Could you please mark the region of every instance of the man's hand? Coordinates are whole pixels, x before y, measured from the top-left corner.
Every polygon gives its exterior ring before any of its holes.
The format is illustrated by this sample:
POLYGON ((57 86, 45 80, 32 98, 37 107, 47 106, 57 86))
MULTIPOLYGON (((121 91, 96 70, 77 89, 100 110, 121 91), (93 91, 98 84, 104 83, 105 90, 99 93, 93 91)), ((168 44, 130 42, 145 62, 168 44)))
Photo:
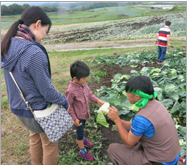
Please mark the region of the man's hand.
POLYGON ((168 44, 169 48, 171 45, 172 44, 168 44))
POLYGON ((107 115, 110 119, 116 123, 116 122, 121 121, 120 117, 119 116, 118 110, 114 107, 109 107, 109 109, 108 107, 109 111, 107 115))
POLYGON ((78 119, 74 120, 74 125, 78 127, 79 126, 81 126, 80 121, 81 120, 78 119))
POLYGON ((97 103, 98 104, 101 106, 105 103, 104 101, 100 100, 98 100, 97 103))
POLYGON ((167 41, 169 48, 171 46, 170 41, 170 37, 171 36, 167 35, 167 41))

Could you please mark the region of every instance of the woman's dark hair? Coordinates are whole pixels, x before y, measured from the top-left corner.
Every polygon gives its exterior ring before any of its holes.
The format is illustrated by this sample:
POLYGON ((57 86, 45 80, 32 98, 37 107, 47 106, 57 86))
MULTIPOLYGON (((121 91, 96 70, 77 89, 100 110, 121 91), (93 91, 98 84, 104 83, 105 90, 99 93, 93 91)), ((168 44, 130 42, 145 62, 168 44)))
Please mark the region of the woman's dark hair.
POLYGON ((125 88, 126 92, 130 91, 131 93, 131 91, 136 92, 134 91, 139 90, 145 93, 150 95, 154 94, 154 89, 151 81, 150 78, 149 78, 146 76, 139 75, 141 76, 137 76, 133 78, 130 78, 127 83, 125 88))
POLYGON ((49 25, 48 31, 48 33, 51 27, 52 23, 50 19, 44 11, 43 9, 37 6, 33 6, 28 8, 22 13, 21 18, 22 19, 20 19, 12 24, 12 25, 4 37, 1 43, 1 56, 4 57, 6 53, 7 53, 11 42, 11 38, 15 36, 17 32, 19 23, 20 24, 24 24, 29 27, 31 24, 35 23, 39 20, 41 20, 41 22, 42 26, 49 25))
POLYGON ((88 76, 89 76, 90 73, 90 69, 89 68, 84 62, 80 61, 78 61, 74 62, 72 65, 71 63, 70 69, 70 73, 72 78, 76 77, 79 81, 81 79, 79 78, 84 78, 88 76))
POLYGON ((171 22, 170 21, 166 21, 165 24, 166 26, 170 26, 171 24, 171 22))

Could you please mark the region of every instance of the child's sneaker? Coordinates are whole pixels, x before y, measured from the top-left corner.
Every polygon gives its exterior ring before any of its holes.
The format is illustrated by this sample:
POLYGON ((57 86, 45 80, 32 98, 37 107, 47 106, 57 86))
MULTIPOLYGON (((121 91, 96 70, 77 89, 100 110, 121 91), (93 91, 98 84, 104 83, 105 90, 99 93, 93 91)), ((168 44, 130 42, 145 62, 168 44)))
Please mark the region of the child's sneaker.
POLYGON ((82 157, 86 159, 88 161, 94 161, 95 160, 93 155, 89 153, 89 152, 88 150, 86 155, 82 155, 80 152, 80 150, 78 154, 82 157))
POLYGON ((92 144, 86 137, 85 141, 83 141, 85 146, 88 147, 92 147, 93 146, 93 142, 92 144))

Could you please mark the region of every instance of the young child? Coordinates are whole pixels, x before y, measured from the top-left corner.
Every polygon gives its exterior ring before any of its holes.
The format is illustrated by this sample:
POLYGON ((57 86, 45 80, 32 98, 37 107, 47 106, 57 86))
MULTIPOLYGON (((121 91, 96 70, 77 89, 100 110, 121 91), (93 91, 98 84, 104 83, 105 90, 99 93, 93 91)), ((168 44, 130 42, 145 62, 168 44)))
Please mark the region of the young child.
POLYGON ((75 63, 71 64, 70 68, 70 72, 72 79, 66 91, 66 96, 68 101, 70 105, 69 113, 72 118, 73 118, 75 127, 76 129, 76 140, 80 150, 78 154, 82 157, 86 159, 88 161, 94 161, 94 159, 93 155, 89 153, 85 147, 92 147, 93 145, 84 135, 84 131, 86 120, 91 117, 90 116, 89 101, 90 100, 100 105, 104 105, 104 101, 101 100, 96 97, 90 90, 90 89, 86 83, 87 79, 89 75, 90 71, 89 67, 83 62, 81 61, 76 61, 75 63))

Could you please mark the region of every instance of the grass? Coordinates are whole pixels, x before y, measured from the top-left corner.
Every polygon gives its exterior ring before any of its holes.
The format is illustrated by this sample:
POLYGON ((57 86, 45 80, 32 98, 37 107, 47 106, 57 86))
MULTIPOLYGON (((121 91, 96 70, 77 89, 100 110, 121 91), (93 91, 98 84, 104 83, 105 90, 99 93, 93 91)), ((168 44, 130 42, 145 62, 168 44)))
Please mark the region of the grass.
POLYGON ((123 19, 128 18, 137 17, 141 15, 148 16, 152 15, 167 14, 181 12, 186 11, 186 6, 182 7, 181 5, 177 10, 173 11, 172 11, 168 9, 164 10, 165 9, 158 9, 156 10, 150 9, 150 5, 147 6, 147 8, 140 8, 140 6, 138 5, 133 5, 128 6, 110 7, 107 7, 102 10, 95 10, 93 9, 85 11, 74 11, 74 12, 61 15, 55 13, 53 14, 49 14, 49 16, 52 20, 54 23, 54 25, 70 24, 75 23, 84 23, 100 21, 114 20, 119 19, 123 19), (123 14, 127 16, 125 17, 119 16, 123 14), (63 20, 63 21, 60 20, 64 19, 63 20))
MULTIPOLYGON (((4 106, 1 110, 1 154, 1 163, 10 164, 20 164, 21 161, 30 161, 29 150, 29 132, 18 120, 16 116, 11 113, 9 108, 5 109, 4 108, 4 106)), ((4 103, 0 102, 3 106, 5 103, 3 102, 4 103)), ((8 102, 5 104, 8 105, 8 102)))
MULTIPOLYGON (((182 6, 179 6, 175 11, 160 9, 153 9, 155 10, 150 9, 150 5, 146 6, 142 5, 142 9, 140 5, 133 5, 127 6, 128 5, 124 6, 112 7, 107 7, 103 10, 95 11, 96 10, 79 11, 69 12, 66 14, 61 14, 60 12, 54 13, 47 13, 48 15, 51 19, 53 23, 53 25, 63 25, 79 23, 84 23, 100 21, 114 20, 119 19, 123 19, 141 16, 142 15, 146 16, 164 14, 176 13, 186 11, 186 5, 182 6), (125 17, 119 16, 123 14, 127 16, 125 17)), ((20 17, 20 15, 15 15, 13 16, 1 16, 1 30, 7 30, 7 29, 13 22, 17 21, 20 17)))
MULTIPOLYGON (((1 146, 2 152, 1 163, 21 165, 26 165, 22 162, 30 162, 29 147, 29 131, 23 126, 21 122, 19 122, 16 116, 11 113, 8 102, 8 98, 6 94, 6 88, 3 77, 3 73, 1 70, 1 88, 2 92, 1 105, 1 146)), ((92 50, 73 51, 63 52, 49 52, 49 56, 51 64, 52 76, 52 82, 55 87, 60 93, 65 94, 65 91, 70 81, 70 75, 69 70, 70 64, 78 60, 82 60, 87 63, 91 67, 95 65, 86 60, 94 58, 97 56, 108 55, 113 55, 114 53, 121 54, 132 51, 137 49, 135 48, 130 48, 128 49, 114 49, 92 50)), ((64 155, 64 153, 61 153, 60 158, 60 164, 65 164, 71 162, 76 155, 78 149, 74 141, 74 147, 76 148, 71 149, 67 149, 67 154, 69 155, 64 155)), ((92 128, 90 134, 90 138, 98 144, 101 136, 100 132, 96 132, 96 123, 92 119, 88 121, 89 128, 93 127, 92 128)), ((97 159, 103 160, 103 158, 100 158, 100 148, 96 149, 90 151, 95 153, 97 159)), ((85 164, 87 164, 83 160, 77 159, 85 164)), ((97 67, 96 70, 92 70, 97 72, 97 67)), ((139 50, 142 48, 138 48, 137 50, 139 50)), ((100 144, 95 146, 101 146, 100 144)), ((65 150, 66 152, 66 147, 65 150)))
POLYGON ((65 139, 66 143, 63 144, 66 144, 68 143, 73 145, 71 149, 69 148, 65 145, 61 146, 63 147, 63 149, 60 154, 59 158, 59 162, 58 165, 70 164, 81 165, 106 165, 105 161, 106 159, 106 157, 101 155, 103 154, 101 152, 102 145, 100 141, 102 136, 101 135, 100 126, 95 122, 95 118, 92 116, 87 122, 86 131, 90 132, 89 133, 88 137, 93 143, 94 141, 94 147, 90 148, 89 151, 89 152, 94 154, 95 156, 95 161, 93 162, 88 162, 77 156, 79 149, 75 141, 76 140, 71 137, 68 132, 68 137, 65 139), (67 138, 69 140, 67 143, 67 138))
MULTIPOLYGON (((30 165, 29 142, 29 132, 18 120, 15 115, 12 114, 10 110, 8 100, 5 83, 3 76, 3 72, 1 69, 1 155, 1 163, 7 165, 30 165)), ((96 82, 100 82, 100 74, 105 75, 105 73, 98 72, 97 67, 91 62, 86 61, 92 59, 98 56, 109 55, 107 56, 116 55, 120 55, 125 53, 130 52, 136 51, 141 52, 144 50, 152 51, 153 50, 157 50, 157 46, 155 44, 154 46, 129 48, 107 49, 80 50, 76 51, 56 52, 58 51, 48 52, 51 64, 52 78, 52 82, 55 87, 60 93, 65 94, 65 91, 71 79, 69 71, 70 64, 77 60, 82 60, 88 64, 92 68, 93 76, 97 74, 98 76, 95 80, 96 82)), ((68 134, 69 138, 64 141, 74 144, 71 149, 63 146, 64 150, 60 153, 59 160, 59 165, 69 164, 80 165, 100 164, 101 165, 105 164, 105 157, 101 157, 101 153, 100 151, 102 147, 100 143, 101 133, 99 130, 100 126, 95 123, 95 118, 93 117, 88 120, 87 127, 89 132, 89 138, 94 141, 97 147, 91 149, 91 153, 95 153, 96 161, 93 163, 87 162, 77 157, 78 148, 76 144, 74 139, 68 134)), ((68 24, 89 22, 119 19, 118 15, 104 15, 105 11, 100 11, 92 12, 86 11, 84 12, 76 12, 72 14, 64 15, 57 15, 53 13, 50 16, 54 22, 54 24, 68 24), (61 19, 68 19, 68 21, 61 21, 61 19), (97 14, 97 18, 93 16, 97 14)), ((170 51, 177 48, 181 48, 186 49, 186 42, 177 40, 171 40, 171 44, 173 47, 169 48, 170 51)), ((0 21, 6 21, 13 22, 19 19, 20 15, 8 17, 0 17, 3 19, 0 21)), ((7 30, 9 26, 4 26, 0 28, 2 29, 1 34, 7 30)), ((171 12, 159 10, 152 14, 159 14, 158 12, 164 13, 171 12)), ((117 11, 112 8, 107 11, 110 13, 117 11)), ((93 105, 91 109, 95 109, 97 107, 93 105)), ((117 41, 118 39, 113 40, 108 41, 117 41)), ((98 46, 98 48, 102 48, 102 46, 98 46)), ((120 19, 124 19, 124 16, 120 19)), ((133 10, 138 10, 134 8, 133 10)), ((87 80, 91 80, 91 78, 87 80)))
MULTIPOLYGON (((2 92, 1 105, 1 135, 2 133, 1 144, 2 153, 1 162, 3 163, 12 164, 12 163, 21 165, 22 164, 27 164, 22 162, 30 162, 29 147, 29 132, 18 120, 15 115, 13 115, 10 111, 8 102, 8 98, 6 94, 6 87, 4 82, 3 73, 1 69, 1 88, 2 92)), ((157 50, 156 45, 151 47, 138 47, 130 48, 112 49, 82 50, 78 51, 56 52, 49 52, 49 56, 51 64, 52 76, 52 82, 56 89, 63 94, 65 94, 65 91, 70 81, 70 75, 69 70, 70 64, 78 60, 82 60, 87 63, 91 67, 95 69, 92 69, 93 74, 98 73, 100 78, 100 75, 105 76, 105 73, 97 72, 97 67, 91 61, 94 57, 106 55, 110 56, 115 54, 120 55, 129 52, 138 51, 140 52, 144 50, 157 50), (91 62, 88 62, 89 59, 91 62)), ((106 159, 99 156, 101 155, 100 150, 101 145, 99 140, 101 137, 100 131, 96 132, 98 125, 94 122, 94 118, 91 118, 88 122, 88 131, 92 131, 89 134, 89 138, 97 144, 98 148, 94 148, 91 152, 94 152, 98 162, 101 165, 105 162, 101 161, 106 159)), ((65 147, 64 151, 60 155, 60 161, 59 165, 63 164, 67 164, 71 163, 75 159, 81 164, 87 164, 89 163, 77 158, 77 154, 78 148, 75 142, 72 149, 65 147)), ((170 43, 175 46, 172 49, 174 49, 177 47, 183 47, 187 44, 185 42, 173 41, 170 43)), ((69 141, 75 141, 70 136, 69 141)))

